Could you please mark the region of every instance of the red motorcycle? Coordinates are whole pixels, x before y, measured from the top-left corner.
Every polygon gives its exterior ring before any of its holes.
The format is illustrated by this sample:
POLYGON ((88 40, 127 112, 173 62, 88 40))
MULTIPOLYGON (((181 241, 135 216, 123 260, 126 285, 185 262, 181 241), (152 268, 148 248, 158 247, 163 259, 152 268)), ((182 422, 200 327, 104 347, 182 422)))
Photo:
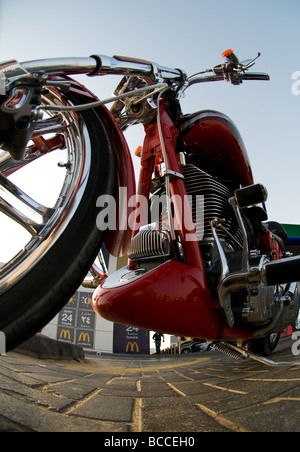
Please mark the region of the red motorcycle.
POLYGON ((12 348, 43 327, 64 305, 80 285, 103 244, 114 257, 128 254, 128 265, 109 277, 95 273, 96 289, 93 300, 94 310, 109 321, 210 342, 223 351, 246 354, 246 349, 267 356, 276 346, 281 332, 290 324, 295 324, 299 309, 300 258, 285 252, 286 232, 279 223, 269 222, 265 206, 267 190, 254 182, 246 150, 239 132, 230 118, 216 111, 202 111, 183 116, 179 98, 192 84, 225 80, 237 86, 247 80, 270 80, 267 74, 248 72, 258 58, 240 62, 231 49, 223 53, 224 63, 189 77, 181 70, 164 67, 151 62, 118 56, 94 55, 88 58, 31 61, 20 64, 14 61, 0 64, 0 73, 6 82, 0 100, 0 212, 27 233, 28 239, 24 246, 3 263, 0 270, 0 331, 5 332, 8 348, 12 348), (57 163, 63 173, 61 185, 55 191, 55 200, 45 206, 37 196, 47 179, 48 164, 46 160, 43 177, 29 193, 16 182, 19 173, 33 166, 36 174, 40 175, 40 161, 62 154, 65 161, 57 163), (112 98, 100 101, 80 83, 68 77, 73 74, 96 76, 115 74, 123 76, 112 98), (143 146, 137 153, 141 160, 141 171, 136 194, 132 160, 123 132, 128 125, 144 124, 145 138, 143 146), (113 103, 109 111, 103 105, 113 103))

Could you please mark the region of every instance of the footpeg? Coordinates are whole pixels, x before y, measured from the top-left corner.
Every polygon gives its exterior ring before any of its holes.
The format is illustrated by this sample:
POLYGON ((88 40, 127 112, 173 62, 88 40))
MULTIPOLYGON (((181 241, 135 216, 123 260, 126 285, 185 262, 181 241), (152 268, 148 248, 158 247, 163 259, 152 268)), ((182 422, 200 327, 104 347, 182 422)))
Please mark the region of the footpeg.
POLYGON ((299 255, 294 257, 291 257, 279 260, 274 261, 266 264, 265 267, 265 278, 267 285, 275 285, 289 283, 297 281, 300 281, 300 259, 299 255))
POLYGON ((259 204, 266 202, 268 195, 267 189, 263 185, 259 184, 255 184, 250 186, 244 187, 235 191, 235 199, 240 209, 259 204))

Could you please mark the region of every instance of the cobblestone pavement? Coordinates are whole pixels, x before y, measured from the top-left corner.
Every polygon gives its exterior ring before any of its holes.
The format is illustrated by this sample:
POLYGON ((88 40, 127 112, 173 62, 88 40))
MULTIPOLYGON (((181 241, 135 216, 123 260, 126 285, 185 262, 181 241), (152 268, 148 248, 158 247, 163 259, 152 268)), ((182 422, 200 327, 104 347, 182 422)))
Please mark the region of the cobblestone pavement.
MULTIPOLYGON (((267 367, 257 362, 246 360, 235 360, 213 351, 185 356, 165 356, 144 358, 136 356, 103 356, 98 359, 89 359, 86 363, 40 360, 12 352, 0 357, 0 432, 76 432, 215 432, 232 431, 236 432, 251 431, 300 431, 300 367, 267 367)), ((278 351, 273 356, 274 360, 296 360, 291 353, 292 339, 286 338, 281 341, 278 351)))

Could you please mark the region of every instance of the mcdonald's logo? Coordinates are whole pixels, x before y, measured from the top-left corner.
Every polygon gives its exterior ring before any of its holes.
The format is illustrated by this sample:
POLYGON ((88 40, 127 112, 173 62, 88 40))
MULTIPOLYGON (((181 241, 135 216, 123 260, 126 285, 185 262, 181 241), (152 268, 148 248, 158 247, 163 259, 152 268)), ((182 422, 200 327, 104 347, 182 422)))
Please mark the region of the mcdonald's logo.
POLYGON ((84 333, 82 332, 79 336, 79 342, 90 343, 91 343, 90 335, 88 333, 84 333))
POLYGON ((137 342, 128 342, 126 346, 126 353, 128 353, 129 349, 130 346, 131 352, 132 354, 134 351, 134 349, 136 349, 136 353, 139 353, 139 348, 137 342))
POLYGON ((89 296, 87 299, 87 305, 91 305, 92 303, 92 298, 89 296))
POLYGON ((66 339, 71 340, 71 338, 70 331, 68 330, 63 329, 60 333, 60 339, 66 339))

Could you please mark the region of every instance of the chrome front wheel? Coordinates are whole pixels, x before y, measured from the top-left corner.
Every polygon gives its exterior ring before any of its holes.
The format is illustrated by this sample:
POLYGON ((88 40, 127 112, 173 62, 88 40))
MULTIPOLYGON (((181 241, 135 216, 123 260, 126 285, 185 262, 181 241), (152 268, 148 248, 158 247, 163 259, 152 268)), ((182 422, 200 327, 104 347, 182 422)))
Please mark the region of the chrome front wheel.
MULTIPOLYGON (((107 133, 98 115, 92 110, 87 110, 80 113, 70 112, 54 115, 49 113, 40 121, 32 139, 28 146, 25 158, 22 162, 14 162, 6 151, 1 151, 0 156, 0 313, 0 330, 6 334, 7 349, 13 348, 42 328, 62 307, 74 293, 82 281, 93 262, 104 239, 104 234, 96 228, 96 219, 99 209, 96 210, 96 201, 103 193, 114 194, 114 165, 113 154, 107 133)), ((66 96, 56 89, 49 89, 42 100, 47 104, 70 105, 82 102, 79 95, 71 94, 66 96)))

